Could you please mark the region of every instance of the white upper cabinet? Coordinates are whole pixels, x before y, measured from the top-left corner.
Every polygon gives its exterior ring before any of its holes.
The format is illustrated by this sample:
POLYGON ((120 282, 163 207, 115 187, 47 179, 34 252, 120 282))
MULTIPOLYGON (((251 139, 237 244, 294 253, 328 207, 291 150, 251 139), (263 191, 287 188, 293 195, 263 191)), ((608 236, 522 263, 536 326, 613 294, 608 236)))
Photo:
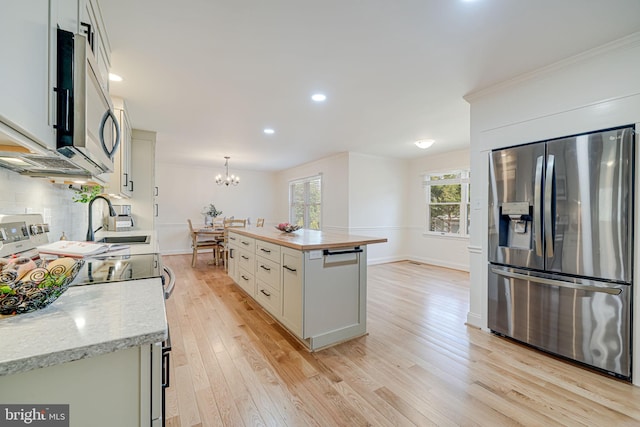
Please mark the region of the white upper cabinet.
MULTIPOLYGON (((4 134, 17 131, 42 147, 55 149, 55 136, 53 126, 53 114, 52 110, 53 100, 52 84, 54 73, 50 66, 52 51, 55 52, 55 33, 52 29, 49 12, 50 0, 8 0, 3 3, 0 15, 0 51, 2 55, 3 70, 0 82, 0 127, 5 129, 4 134)), ((16 145, 11 142, 0 131, 0 145, 16 145)))
POLYGON ((92 48, 102 79, 101 84, 108 93, 109 87, 108 75, 110 70, 110 45, 108 40, 106 28, 104 24, 100 8, 98 4, 97 0, 79 0, 79 13, 80 19, 78 32, 86 36, 92 48))
POLYGON ((108 91, 108 76, 110 64, 110 46, 97 0, 4 0, 0 17, 0 51, 2 55, 3 70, 0 82, 0 148, 14 150, 16 146, 26 147, 31 151, 43 154, 50 150, 56 150, 55 130, 56 100, 57 28, 77 33, 90 33, 100 73, 100 84, 108 91))

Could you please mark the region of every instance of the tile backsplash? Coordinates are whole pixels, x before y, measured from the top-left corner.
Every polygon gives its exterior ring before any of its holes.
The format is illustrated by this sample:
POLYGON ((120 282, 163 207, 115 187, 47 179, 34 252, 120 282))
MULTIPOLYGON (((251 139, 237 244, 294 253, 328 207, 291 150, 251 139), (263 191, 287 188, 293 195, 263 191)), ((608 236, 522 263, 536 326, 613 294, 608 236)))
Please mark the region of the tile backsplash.
POLYGON ((7 169, 0 168, 0 214, 42 213, 45 222, 50 225, 49 241, 58 240, 63 231, 69 240, 84 240, 86 235, 87 219, 87 204, 73 202, 72 197, 76 193, 66 185, 60 184, 51 184, 47 179, 26 177, 7 169))

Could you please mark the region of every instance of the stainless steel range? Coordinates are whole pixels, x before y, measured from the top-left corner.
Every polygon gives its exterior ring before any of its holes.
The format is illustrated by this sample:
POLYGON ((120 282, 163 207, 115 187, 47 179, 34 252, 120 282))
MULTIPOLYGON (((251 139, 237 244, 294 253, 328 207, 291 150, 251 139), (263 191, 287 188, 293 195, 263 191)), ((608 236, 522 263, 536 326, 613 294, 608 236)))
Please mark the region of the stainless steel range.
POLYGON ((12 255, 27 256, 35 259, 38 255, 36 247, 49 242, 48 237, 49 225, 44 222, 41 214, 12 214, 8 215, 0 215, 0 257, 7 257, 12 255))
MULTIPOLYGON (((165 297, 169 298, 175 283, 175 277, 170 268, 162 265, 161 256, 156 253, 132 255, 126 252, 119 251, 118 255, 103 255, 95 257, 86 258, 83 266, 70 286, 87 285, 110 282, 151 278, 161 278, 165 289, 165 297)), ((50 226, 44 222, 41 214, 16 214, 14 215, 0 215, 0 259, 12 256, 25 256, 35 259, 39 258, 37 247, 49 242, 48 234, 50 226)))

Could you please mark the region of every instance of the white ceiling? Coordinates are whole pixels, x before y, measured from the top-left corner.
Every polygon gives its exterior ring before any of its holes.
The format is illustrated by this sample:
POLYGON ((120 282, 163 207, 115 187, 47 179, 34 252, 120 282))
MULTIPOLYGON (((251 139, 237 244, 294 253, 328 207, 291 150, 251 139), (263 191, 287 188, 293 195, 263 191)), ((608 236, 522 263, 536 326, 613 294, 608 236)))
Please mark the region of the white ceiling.
POLYGON ((640 1, 632 0, 256 0, 100 0, 112 50, 112 71, 123 76, 125 81, 111 84, 111 93, 126 98, 134 128, 157 131, 157 159, 223 169, 225 155, 231 156, 230 169, 280 170, 343 151, 406 158, 465 148, 469 143, 469 105, 462 98, 466 94, 601 45, 640 30, 640 1), (425 152, 413 146, 414 140, 432 138, 437 143, 425 152), (321 91, 329 97, 322 105, 311 102, 310 95, 321 91), (277 133, 265 136, 263 128, 272 127, 277 133))

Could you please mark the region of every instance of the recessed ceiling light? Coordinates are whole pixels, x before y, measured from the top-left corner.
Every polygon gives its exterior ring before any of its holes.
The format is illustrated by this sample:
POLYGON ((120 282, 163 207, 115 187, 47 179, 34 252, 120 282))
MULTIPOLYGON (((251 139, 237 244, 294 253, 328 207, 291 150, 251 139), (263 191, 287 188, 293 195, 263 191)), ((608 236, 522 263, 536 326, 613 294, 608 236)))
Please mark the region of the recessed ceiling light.
POLYGON ((275 130, 271 128, 266 128, 262 131, 266 134, 269 134, 270 135, 275 133, 275 130))
POLYGON ((424 140, 419 140, 415 142, 415 145, 420 148, 422 149, 426 149, 433 145, 435 142, 435 140, 431 139, 426 139, 424 140))
POLYGON ((119 82, 123 81, 123 78, 117 74, 109 73, 109 79, 110 81, 119 82))
POLYGON ((326 95, 320 93, 316 93, 311 96, 311 99, 316 102, 322 102, 326 100, 326 95))

